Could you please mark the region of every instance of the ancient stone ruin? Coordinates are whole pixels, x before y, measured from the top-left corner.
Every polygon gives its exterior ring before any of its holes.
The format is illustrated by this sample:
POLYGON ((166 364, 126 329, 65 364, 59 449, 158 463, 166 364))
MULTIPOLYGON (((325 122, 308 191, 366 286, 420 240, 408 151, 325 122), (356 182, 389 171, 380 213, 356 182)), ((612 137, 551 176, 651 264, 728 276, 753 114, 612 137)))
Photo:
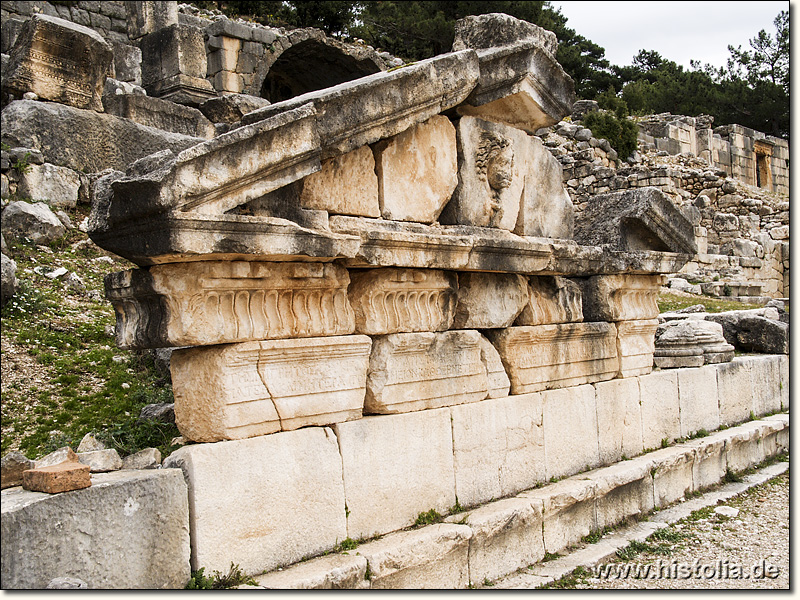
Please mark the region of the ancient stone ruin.
MULTIPOLYGON (((659 324, 658 290, 698 254, 696 224, 658 187, 612 190, 590 197, 578 212, 564 180, 562 165, 537 134, 572 113, 574 85, 555 59, 555 34, 499 13, 460 20, 452 52, 389 71, 389 59, 365 48, 355 53, 315 32, 301 31, 282 37, 222 19, 201 30, 171 2, 127 3, 129 39, 138 39, 142 76, 109 84, 107 72, 124 70, 124 54, 92 29, 40 14, 24 22, 4 70, 3 91, 15 99, 3 112, 3 137, 41 150, 47 161, 91 172, 76 188, 89 190, 93 209, 87 227, 93 242, 138 266, 106 278, 106 293, 116 312, 116 343, 122 348, 173 348, 171 368, 176 425, 189 443, 164 460, 164 471, 184 474, 187 525, 172 546, 197 569, 226 571, 231 562, 275 588, 290 585, 276 569, 334 550, 343 541, 375 538, 348 555, 319 558, 294 568, 320 569, 327 587, 462 587, 511 572, 572 544, 591 531, 670 502, 723 478, 728 464, 742 468, 787 446, 788 416, 728 430, 712 440, 643 453, 692 434, 788 408, 788 358, 779 356, 734 360, 720 324, 696 318, 659 324), (103 141, 90 138, 72 148, 50 147, 26 121, 33 114, 50 122, 90 123, 144 143, 101 150, 103 141), (57 76, 64 47, 48 41, 61 38, 91 66, 70 79, 57 76), (422 512, 480 507, 458 520, 406 531, 422 512), (308 71, 297 73, 293 61, 308 62, 308 71), (124 91, 141 83, 148 94, 124 91)), ((187 560, 156 580, 125 582, 133 587, 181 587, 189 577, 187 560)), ((3 553, 3 572, 16 587, 30 584, 26 568, 3 553)), ((29 501, 4 494, 3 538, 13 510, 29 501)))

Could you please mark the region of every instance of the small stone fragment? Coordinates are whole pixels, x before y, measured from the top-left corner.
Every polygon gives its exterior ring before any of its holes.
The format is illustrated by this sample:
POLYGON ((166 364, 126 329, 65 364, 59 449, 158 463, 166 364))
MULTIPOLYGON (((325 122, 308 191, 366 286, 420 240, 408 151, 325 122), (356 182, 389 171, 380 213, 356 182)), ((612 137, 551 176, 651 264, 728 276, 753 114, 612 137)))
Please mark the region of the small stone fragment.
POLYGON ((91 433, 88 433, 83 437, 76 450, 78 453, 95 451, 99 450, 103 450, 107 447, 103 443, 96 439, 91 433))
POLYGON ((118 470, 122 468, 122 461, 115 449, 105 449, 78 453, 79 460, 82 464, 90 466, 91 472, 106 472, 118 470))
POLYGON ((158 468, 161 464, 161 454, 159 450, 155 448, 146 448, 136 453, 128 456, 122 459, 122 469, 149 469, 158 468))
POLYGON ((90 467, 75 461, 67 461, 51 466, 33 468, 23 472, 23 488, 30 491, 37 491, 51 494, 81 489, 91 487, 90 467))
POLYGON ((0 489, 5 489, 9 487, 18 486, 22 484, 22 473, 34 467, 34 462, 26 457, 21 452, 10 452, 4 456, 0 462, 0 489))
POLYGON ((34 467, 37 468, 52 466, 68 461, 74 462, 78 462, 77 454, 69 447, 65 446, 41 458, 34 461, 34 467))

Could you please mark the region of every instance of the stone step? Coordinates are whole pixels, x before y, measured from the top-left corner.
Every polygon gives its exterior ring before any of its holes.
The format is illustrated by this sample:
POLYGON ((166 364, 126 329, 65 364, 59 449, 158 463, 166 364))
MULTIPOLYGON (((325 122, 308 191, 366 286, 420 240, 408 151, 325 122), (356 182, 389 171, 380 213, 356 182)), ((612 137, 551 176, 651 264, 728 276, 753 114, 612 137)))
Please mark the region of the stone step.
MULTIPOLYGON (((779 413, 590 471, 447 517, 445 522, 389 534, 345 552, 319 557, 256 577, 257 587, 268 589, 438 589, 477 586, 505 576, 527 566, 536 565, 522 576, 526 587, 541 585, 559 578, 576 567, 597 564, 634 539, 643 540, 662 524, 682 518, 700 499, 688 500, 660 512, 659 516, 607 536, 599 543, 551 562, 539 563, 546 555, 561 552, 590 533, 680 501, 690 494, 721 482, 729 471, 743 471, 789 449, 789 414, 779 413)), ((715 494, 739 494, 741 485, 734 490, 730 485, 715 494)))

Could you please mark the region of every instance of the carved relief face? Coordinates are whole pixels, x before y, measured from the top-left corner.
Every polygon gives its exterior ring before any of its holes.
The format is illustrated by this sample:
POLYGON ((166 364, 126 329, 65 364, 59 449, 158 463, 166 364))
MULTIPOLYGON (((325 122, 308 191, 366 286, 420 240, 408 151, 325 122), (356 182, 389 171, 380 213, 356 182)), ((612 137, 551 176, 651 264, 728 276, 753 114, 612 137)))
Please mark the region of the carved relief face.
POLYGON ((490 155, 488 161, 486 175, 489 186, 495 190, 500 191, 510 186, 513 176, 513 149, 509 146, 495 150, 490 155))

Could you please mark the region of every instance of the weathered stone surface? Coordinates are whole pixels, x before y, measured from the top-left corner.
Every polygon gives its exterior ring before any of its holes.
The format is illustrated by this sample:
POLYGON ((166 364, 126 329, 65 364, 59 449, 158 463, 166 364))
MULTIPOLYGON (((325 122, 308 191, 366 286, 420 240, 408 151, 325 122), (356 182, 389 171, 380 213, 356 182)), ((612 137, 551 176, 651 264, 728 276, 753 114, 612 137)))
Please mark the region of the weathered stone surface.
POLYGON ((27 238, 36 244, 46 244, 60 238, 66 233, 66 229, 47 204, 39 202, 33 204, 22 201, 14 201, 6 205, 2 212, 2 226, 3 234, 15 238, 27 238))
POLYGON ((472 530, 469 546, 469 573, 470 583, 477 586, 488 580, 493 580, 535 563, 544 557, 545 550, 543 541, 541 503, 530 499, 512 498, 498 501, 469 512, 464 523, 472 530))
POLYGON ((92 487, 66 494, 49 495, 16 489, 4 491, 2 497, 2 576, 4 589, 43 589, 57 572, 81 579, 92 589, 144 589, 183 588, 190 578, 189 510, 185 483, 180 472, 173 470, 125 471, 93 475, 92 487))
POLYGON ((78 462, 78 456, 70 447, 66 446, 54 451, 34 461, 34 468, 53 466, 65 462, 78 462))
POLYGON ((685 498, 688 493, 694 491, 694 476, 695 448, 680 445, 673 447, 661 449, 647 455, 647 459, 652 463, 651 467, 654 503, 656 507, 662 507, 685 498))
POLYGON ((713 365, 704 367, 683 369, 678 370, 678 383, 680 407, 680 437, 688 437, 700 430, 713 431, 719 428, 720 422, 719 407, 717 397, 717 386, 716 369, 713 365))
POLYGON ((545 457, 545 475, 547 479, 569 476, 584 470, 596 467, 600 464, 598 440, 598 425, 594 387, 589 384, 569 388, 542 392, 545 457))
POLYGON ((581 287, 575 282, 565 278, 557 276, 553 277, 541 276, 529 278, 529 285, 530 299, 515 322, 516 326, 553 324, 583 321, 582 294, 581 287))
MULTIPOLYGON (((455 503, 455 494, 452 435, 449 408, 404 414, 368 417, 359 420, 336 424, 334 428, 338 440, 341 459, 337 459, 343 467, 345 498, 337 507, 347 505, 347 537, 354 539, 382 534, 412 525, 419 514, 434 509, 444 515, 455 503)), ((358 551, 370 560, 362 545, 358 551)))
POLYGON ((527 279, 522 276, 514 274, 476 273, 459 273, 458 278, 458 301, 452 326, 456 329, 474 329, 503 328, 511 326, 529 302, 530 296, 527 279))
POLYGON ((437 524, 419 529, 399 533, 359 546, 358 553, 367 559, 371 576, 371 589, 464 589, 469 583, 469 563, 468 554, 472 531, 467 525, 437 524))
MULTIPOLYGON (((355 317, 355 332, 371 335, 381 335, 395 333, 444 331, 451 328, 455 312, 458 283, 455 273, 435 270, 407 269, 389 269, 385 268, 351 273, 351 282, 347 292, 355 317)), ((459 329, 467 327, 454 326, 459 329)))
POLYGON ((106 280, 106 294, 114 306, 117 317, 116 334, 119 347, 165 347, 205 345, 255 340, 352 334, 355 328, 354 314, 347 300, 348 272, 336 264, 310 263, 278 263, 235 261, 205 261, 189 263, 158 265, 146 270, 130 270, 109 275, 106 280))
POLYGON ((659 313, 657 302, 659 290, 665 279, 663 275, 601 275, 589 277, 582 282, 583 292, 583 313, 586 321, 622 321, 655 319, 659 313))
POLYGON ((329 549, 346 538, 345 503, 342 474, 342 461, 337 448, 336 437, 329 428, 309 428, 243 440, 184 446, 165 459, 163 472, 170 467, 180 467, 187 482, 189 503, 193 508, 189 517, 192 543, 192 569, 227 572, 232 562, 239 565, 245 574, 259 574, 329 549))
POLYGON ((91 486, 90 466, 71 461, 66 461, 50 466, 36 467, 23 472, 23 481, 22 486, 26 490, 51 494, 82 489, 91 486))
POLYGON ((520 235, 527 236, 560 239, 573 239, 574 223, 573 204, 562 182, 562 166, 537 137, 527 137, 527 150, 524 187, 520 209, 514 232, 520 235))
POLYGON ((145 35, 178 23, 179 19, 178 6, 172 2, 164 1, 155 1, 152 2, 125 3, 128 25, 128 33, 131 39, 137 39, 145 35))
POLYGON ((26 21, 10 53, 9 63, 4 67, 2 86, 4 91, 19 96, 31 91, 41 99, 67 104, 82 109, 90 109, 100 112, 104 111, 101 99, 106 75, 113 56, 112 48, 98 33, 89 28, 55 17, 37 14, 26 21))
POLYGON ((725 476, 727 470, 726 443, 730 433, 726 431, 714 433, 708 436, 685 442, 685 446, 694 449, 694 457, 692 468, 693 491, 703 490, 720 482, 725 476))
POLYGON ((107 113, 121 117, 127 118, 139 124, 174 133, 199 138, 210 139, 214 137, 215 131, 214 125, 197 109, 158 98, 133 94, 119 94, 104 97, 104 105, 107 113))
POLYGON ((456 131, 448 119, 441 115, 437 115, 424 122, 413 126, 397 135, 378 144, 375 148, 375 168, 378 180, 378 194, 381 216, 389 220, 434 223, 449 200, 459 181, 456 154, 456 131))
POLYGON ((554 33, 529 22, 501 13, 488 13, 459 19, 455 24, 455 37, 452 50, 456 51, 469 48, 476 49, 489 49, 509 45, 523 40, 533 42, 554 56, 558 47, 558 40, 554 33))
MULTIPOLYGON (((653 507, 653 483, 648 462, 640 460, 618 462, 613 465, 585 473, 576 477, 587 479, 595 483, 596 529, 600 530, 615 525, 628 518, 647 514, 653 507)), ((691 486, 691 470, 688 478, 691 486)))
POLYGON ((661 447, 663 440, 670 442, 681 436, 680 432, 676 425, 680 423, 680 409, 678 389, 677 371, 655 371, 650 374, 638 377, 642 415, 642 429, 643 445, 645 449, 653 449, 661 447))
POLYGON ((313 209, 324 210, 330 213, 369 217, 380 217, 378 177, 372 149, 368 146, 363 146, 348 153, 323 161, 321 165, 321 171, 310 175, 304 179, 300 201, 303 207, 313 209))
POLYGON ((480 68, 480 76, 476 87, 463 104, 458 107, 459 114, 476 116, 486 120, 507 124, 533 134, 539 129, 553 125, 570 113, 575 99, 574 83, 549 51, 536 39, 524 39, 499 48, 477 49, 480 68))
POLYGON ((101 450, 105 450, 106 446, 101 442, 94 437, 91 433, 87 433, 81 440, 79 444, 76 449, 77 453, 94 451, 101 450))
POLYGON ((461 117, 458 126, 458 184, 452 199, 445 209, 441 219, 443 223, 499 228, 511 231, 516 225, 524 188, 530 151, 528 137, 525 133, 511 127, 471 117, 461 117))
POLYGON ((0 297, 3 305, 16 293, 18 282, 16 275, 16 271, 17 267, 16 262, 5 254, 2 254, 2 264, 1 275, 0 297))
POLYGON ((123 465, 122 460, 115 449, 104 449, 84 452, 78 452, 78 459, 81 464, 88 465, 92 473, 113 471, 121 469, 123 465))
POLYGON ((77 578, 63 577, 53 578, 47 585, 45 589, 88 589, 88 584, 82 580, 77 578))
POLYGON ((126 43, 120 43, 115 41, 111 41, 113 55, 114 79, 141 87, 141 70, 142 54, 140 48, 126 43))
POLYGON ((625 321, 616 323, 618 335, 617 340, 617 351, 620 363, 619 377, 634 377, 650 373, 653 367, 653 356, 655 348, 655 335, 658 325, 658 319, 625 321))
POLYGON ((726 445, 727 469, 735 473, 746 469, 764 460, 764 448, 762 436, 762 424, 758 421, 751 421, 732 429, 726 445))
POLYGON ((655 333, 655 340, 654 363, 661 368, 691 367, 706 364, 728 362, 734 358, 734 347, 724 341, 722 326, 714 322, 696 319, 671 320, 659 325, 655 333))
POLYGON ((506 373, 499 354, 496 348, 482 334, 479 343, 481 354, 481 359, 487 371, 488 385, 489 389, 488 394, 488 398, 501 398, 509 395, 510 387, 510 381, 506 373))
POLYGON ((571 386, 611 379, 615 376, 619 368, 616 345, 616 327, 609 323, 571 323, 563 324, 513 327, 488 333, 490 339, 498 351, 511 381, 511 393, 518 394, 571 386))
POLYGON ((367 336, 334 336, 319 338, 265 341, 178 350, 172 356, 171 367, 175 404, 176 424, 184 437, 194 441, 206 442, 245 438, 312 425, 323 425, 361 417, 366 385, 371 342, 367 336))
POLYGON ((781 362, 782 356, 748 356, 751 366, 753 409, 754 414, 758 416, 774 412, 780 411, 782 407, 781 399, 789 383, 788 378, 781 377, 781 362))
POLYGON ((202 141, 201 139, 160 131, 134 123, 127 119, 74 108, 61 104, 22 100, 13 102, 2 110, 2 141, 12 146, 21 146, 39 149, 46 162, 70 168, 76 171, 98 172, 108 168, 123 170, 140 158, 162 150, 167 149, 177 153, 202 141))
POLYGON ((742 351, 772 354, 789 354, 789 324, 757 315, 744 314, 740 311, 731 311, 725 313, 709 314, 706 319, 721 324, 726 341, 742 351))
POLYGON ((122 469, 154 469, 160 467, 162 458, 160 451, 156 448, 146 448, 142 450, 127 456, 122 459, 122 469))
MULTIPOLYGON (((137 421, 154 421, 166 423, 175 423, 174 408, 174 403, 157 403, 145 405, 141 410, 137 421)), ((170 354, 163 372, 169 374, 169 366, 173 349, 169 349, 170 354)))
POLYGON ((436 408, 484 400, 488 395, 488 378, 486 368, 481 358, 480 333, 472 330, 458 330, 439 333, 398 333, 374 338, 367 379, 367 386, 364 410, 369 413, 389 414, 436 408))
POLYGON ((543 532, 545 551, 551 553, 556 553, 577 542, 596 529, 595 506, 595 497, 597 482, 588 479, 570 478, 541 488, 521 493, 519 497, 536 500, 543 502, 543 532))
POLYGON ((18 195, 30 199, 35 202, 43 202, 52 207, 69 208, 74 208, 78 202, 79 192, 82 183, 80 174, 70 169, 46 163, 42 165, 31 165, 20 177, 18 184, 18 195))
POLYGON ((452 421, 456 495, 463 506, 473 506, 532 488, 538 483, 545 481, 545 462, 541 394, 535 393, 482 401, 452 408, 452 421))
POLYGON ((621 250, 654 250, 694 254, 697 250, 692 224, 661 190, 651 187, 645 187, 591 196, 581 212, 575 219, 575 238, 579 243, 589 245, 602 245, 621 250))
POLYGON ((317 558, 258 576, 254 578, 258 585, 268 589, 301 589, 305 590, 332 589, 368 589, 370 585, 369 581, 366 577, 367 561, 363 556, 340 554, 334 554, 317 558))
POLYGON ((243 116, 242 123, 248 125, 313 101, 319 115, 318 125, 323 158, 328 158, 395 135, 461 103, 474 87, 478 77, 478 61, 474 51, 466 50, 437 56, 394 71, 377 73, 325 89, 309 92, 288 100, 259 109, 243 116))
POLYGON ((263 98, 244 94, 226 94, 219 97, 208 99, 197 107, 212 123, 224 123, 233 124, 239 122, 244 115, 255 110, 270 105, 269 101, 263 98))
POLYGON ((642 425, 642 409, 640 403, 639 383, 634 379, 616 379, 595 384, 599 456, 600 464, 609 464, 641 454, 643 450, 642 425))
POLYGON ((22 475, 23 471, 34 468, 34 462, 26 457, 21 452, 11 452, 3 456, 0 462, 0 489, 22 485, 23 480, 22 475))

